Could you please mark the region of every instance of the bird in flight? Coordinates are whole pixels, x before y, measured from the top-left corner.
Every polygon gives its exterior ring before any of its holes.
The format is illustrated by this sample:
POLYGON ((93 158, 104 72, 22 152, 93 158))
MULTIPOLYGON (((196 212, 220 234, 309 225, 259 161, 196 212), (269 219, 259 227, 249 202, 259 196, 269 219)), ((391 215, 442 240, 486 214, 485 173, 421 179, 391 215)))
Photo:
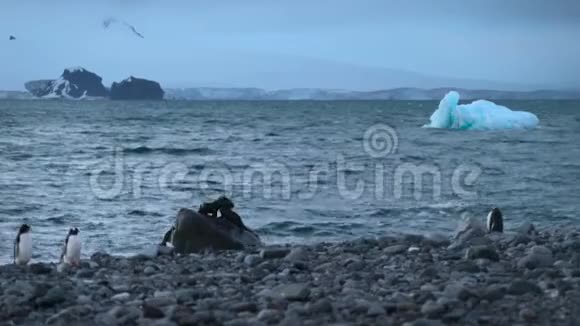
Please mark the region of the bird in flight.
POLYGON ((15 39, 17 38, 12 35, 10 35, 9 38, 9 40, 17 40, 15 39))
POLYGON ((114 18, 108 18, 103 21, 103 26, 106 30, 112 23, 118 23, 124 25, 124 26, 129 28, 135 35, 141 38, 144 38, 144 36, 136 30, 136 28, 132 25, 124 21, 120 21, 114 18))

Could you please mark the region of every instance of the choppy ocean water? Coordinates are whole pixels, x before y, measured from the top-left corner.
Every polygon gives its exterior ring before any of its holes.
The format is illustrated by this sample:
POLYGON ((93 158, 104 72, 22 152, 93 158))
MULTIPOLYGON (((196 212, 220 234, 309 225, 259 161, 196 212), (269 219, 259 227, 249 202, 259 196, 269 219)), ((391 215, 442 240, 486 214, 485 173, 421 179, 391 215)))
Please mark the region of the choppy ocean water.
POLYGON ((85 257, 98 249, 120 255, 138 252, 144 245, 159 242, 181 207, 193 207, 224 193, 232 198, 247 225, 257 230, 267 243, 333 241, 394 231, 423 233, 432 231, 447 232, 454 230, 461 216, 468 215, 484 218, 491 207, 498 206, 503 210, 507 229, 515 228, 524 221, 531 221, 545 227, 560 227, 579 223, 580 137, 580 101, 545 101, 497 102, 511 108, 533 112, 540 120, 540 127, 534 130, 481 132, 422 129, 438 102, 230 102, 0 101, 0 263, 11 262, 14 238, 19 224, 25 222, 32 225, 36 260, 57 260, 68 227, 75 225, 81 230, 85 257))

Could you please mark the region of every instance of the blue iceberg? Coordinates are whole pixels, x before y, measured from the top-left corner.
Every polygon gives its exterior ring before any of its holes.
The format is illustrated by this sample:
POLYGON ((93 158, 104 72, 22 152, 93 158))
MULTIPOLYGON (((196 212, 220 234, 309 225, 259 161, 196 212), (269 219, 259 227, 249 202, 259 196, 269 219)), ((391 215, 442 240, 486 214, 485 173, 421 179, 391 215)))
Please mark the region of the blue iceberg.
POLYGON ((451 91, 442 99, 437 110, 430 116, 430 123, 423 127, 451 129, 472 130, 524 129, 534 128, 538 125, 539 121, 536 115, 523 111, 513 111, 508 108, 486 100, 478 100, 471 103, 459 105, 459 95, 456 91, 451 91))

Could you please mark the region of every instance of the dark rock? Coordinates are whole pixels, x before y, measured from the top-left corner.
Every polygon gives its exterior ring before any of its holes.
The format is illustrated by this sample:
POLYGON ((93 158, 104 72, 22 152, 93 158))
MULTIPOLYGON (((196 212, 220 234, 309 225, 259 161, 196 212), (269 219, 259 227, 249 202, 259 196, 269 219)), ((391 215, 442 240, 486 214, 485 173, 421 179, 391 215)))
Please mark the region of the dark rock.
POLYGON ((519 315, 522 319, 528 322, 530 322, 536 319, 537 317, 537 315, 535 311, 531 309, 527 308, 523 308, 525 309, 520 310, 519 315))
POLYGON ((483 290, 481 296, 482 298, 491 302, 502 299, 504 296, 506 292, 506 287, 503 285, 496 284, 492 284, 483 290))
POLYGON ((466 261, 459 262, 455 267, 456 270, 462 272, 473 273, 477 273, 481 270, 479 266, 474 262, 470 260, 466 260, 466 261))
POLYGON ((513 295, 522 295, 528 293, 538 294, 542 294, 543 292, 541 288, 537 285, 536 284, 529 281, 523 280, 516 280, 512 282, 511 283, 507 289, 507 293, 513 295))
POLYGON ((537 233, 535 226, 532 223, 528 222, 524 222, 517 230, 517 231, 519 234, 531 236, 529 235, 536 235, 537 233))
POLYGON ((256 304, 251 302, 242 302, 235 304, 230 307, 231 310, 237 312, 249 311, 250 312, 257 312, 258 310, 258 308, 256 304))
POLYGON ((289 254, 290 250, 286 248, 265 248, 260 251, 260 257, 263 259, 278 259, 283 258, 287 255, 289 254))
POLYGON ((41 307, 48 308, 63 302, 66 301, 66 294, 64 290, 60 287, 54 287, 50 289, 49 289, 47 293, 43 296, 37 299, 36 301, 37 305, 41 307))
POLYGON ((332 311, 333 309, 332 305, 329 299, 324 298, 312 303, 308 303, 306 307, 307 310, 309 314, 314 314, 312 315, 327 313, 332 311))
POLYGON ((496 250, 491 246, 475 246, 469 248, 466 253, 466 257, 473 260, 476 259, 488 259, 492 261, 499 261, 499 256, 496 250))
POLYGON ((160 319, 165 317, 165 313, 162 310, 155 306, 151 305, 147 303, 144 303, 142 307, 143 316, 144 318, 155 319, 160 319))
POLYGON ((29 269, 31 273, 36 274, 49 274, 54 270, 48 264, 40 263, 33 263, 35 264, 30 264, 29 269))
POLYGON ((114 82, 111 87, 110 96, 111 100, 162 100, 164 96, 164 92, 159 83, 156 82, 131 76, 119 83, 114 82))
POLYGON ((85 269, 81 269, 76 273, 76 277, 81 278, 91 278, 93 277, 95 273, 93 270, 85 269))

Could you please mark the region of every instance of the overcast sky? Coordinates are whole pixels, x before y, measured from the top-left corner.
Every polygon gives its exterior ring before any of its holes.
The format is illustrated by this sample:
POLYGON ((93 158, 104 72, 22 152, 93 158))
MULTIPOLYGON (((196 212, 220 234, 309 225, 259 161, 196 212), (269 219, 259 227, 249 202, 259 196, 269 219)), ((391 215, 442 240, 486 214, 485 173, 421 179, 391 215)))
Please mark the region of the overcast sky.
POLYGON ((464 79, 497 81, 506 84, 555 87, 580 86, 580 0, 574 0, 397 1, 381 0, 245 0, 182 1, 178 0, 108 0, 90 1, 0 0, 0 89, 22 89, 25 80, 57 78, 66 66, 82 66, 101 75, 106 85, 131 75, 158 80, 164 87, 209 86, 242 86, 267 88, 308 87, 375 89, 416 83, 418 87, 441 83, 461 83, 464 79), (138 38, 120 24, 103 29, 102 22, 107 16, 122 19, 134 25, 146 38, 138 38), (8 41, 9 35, 17 36, 17 41, 8 41), (422 75, 431 82, 422 85, 422 75))

